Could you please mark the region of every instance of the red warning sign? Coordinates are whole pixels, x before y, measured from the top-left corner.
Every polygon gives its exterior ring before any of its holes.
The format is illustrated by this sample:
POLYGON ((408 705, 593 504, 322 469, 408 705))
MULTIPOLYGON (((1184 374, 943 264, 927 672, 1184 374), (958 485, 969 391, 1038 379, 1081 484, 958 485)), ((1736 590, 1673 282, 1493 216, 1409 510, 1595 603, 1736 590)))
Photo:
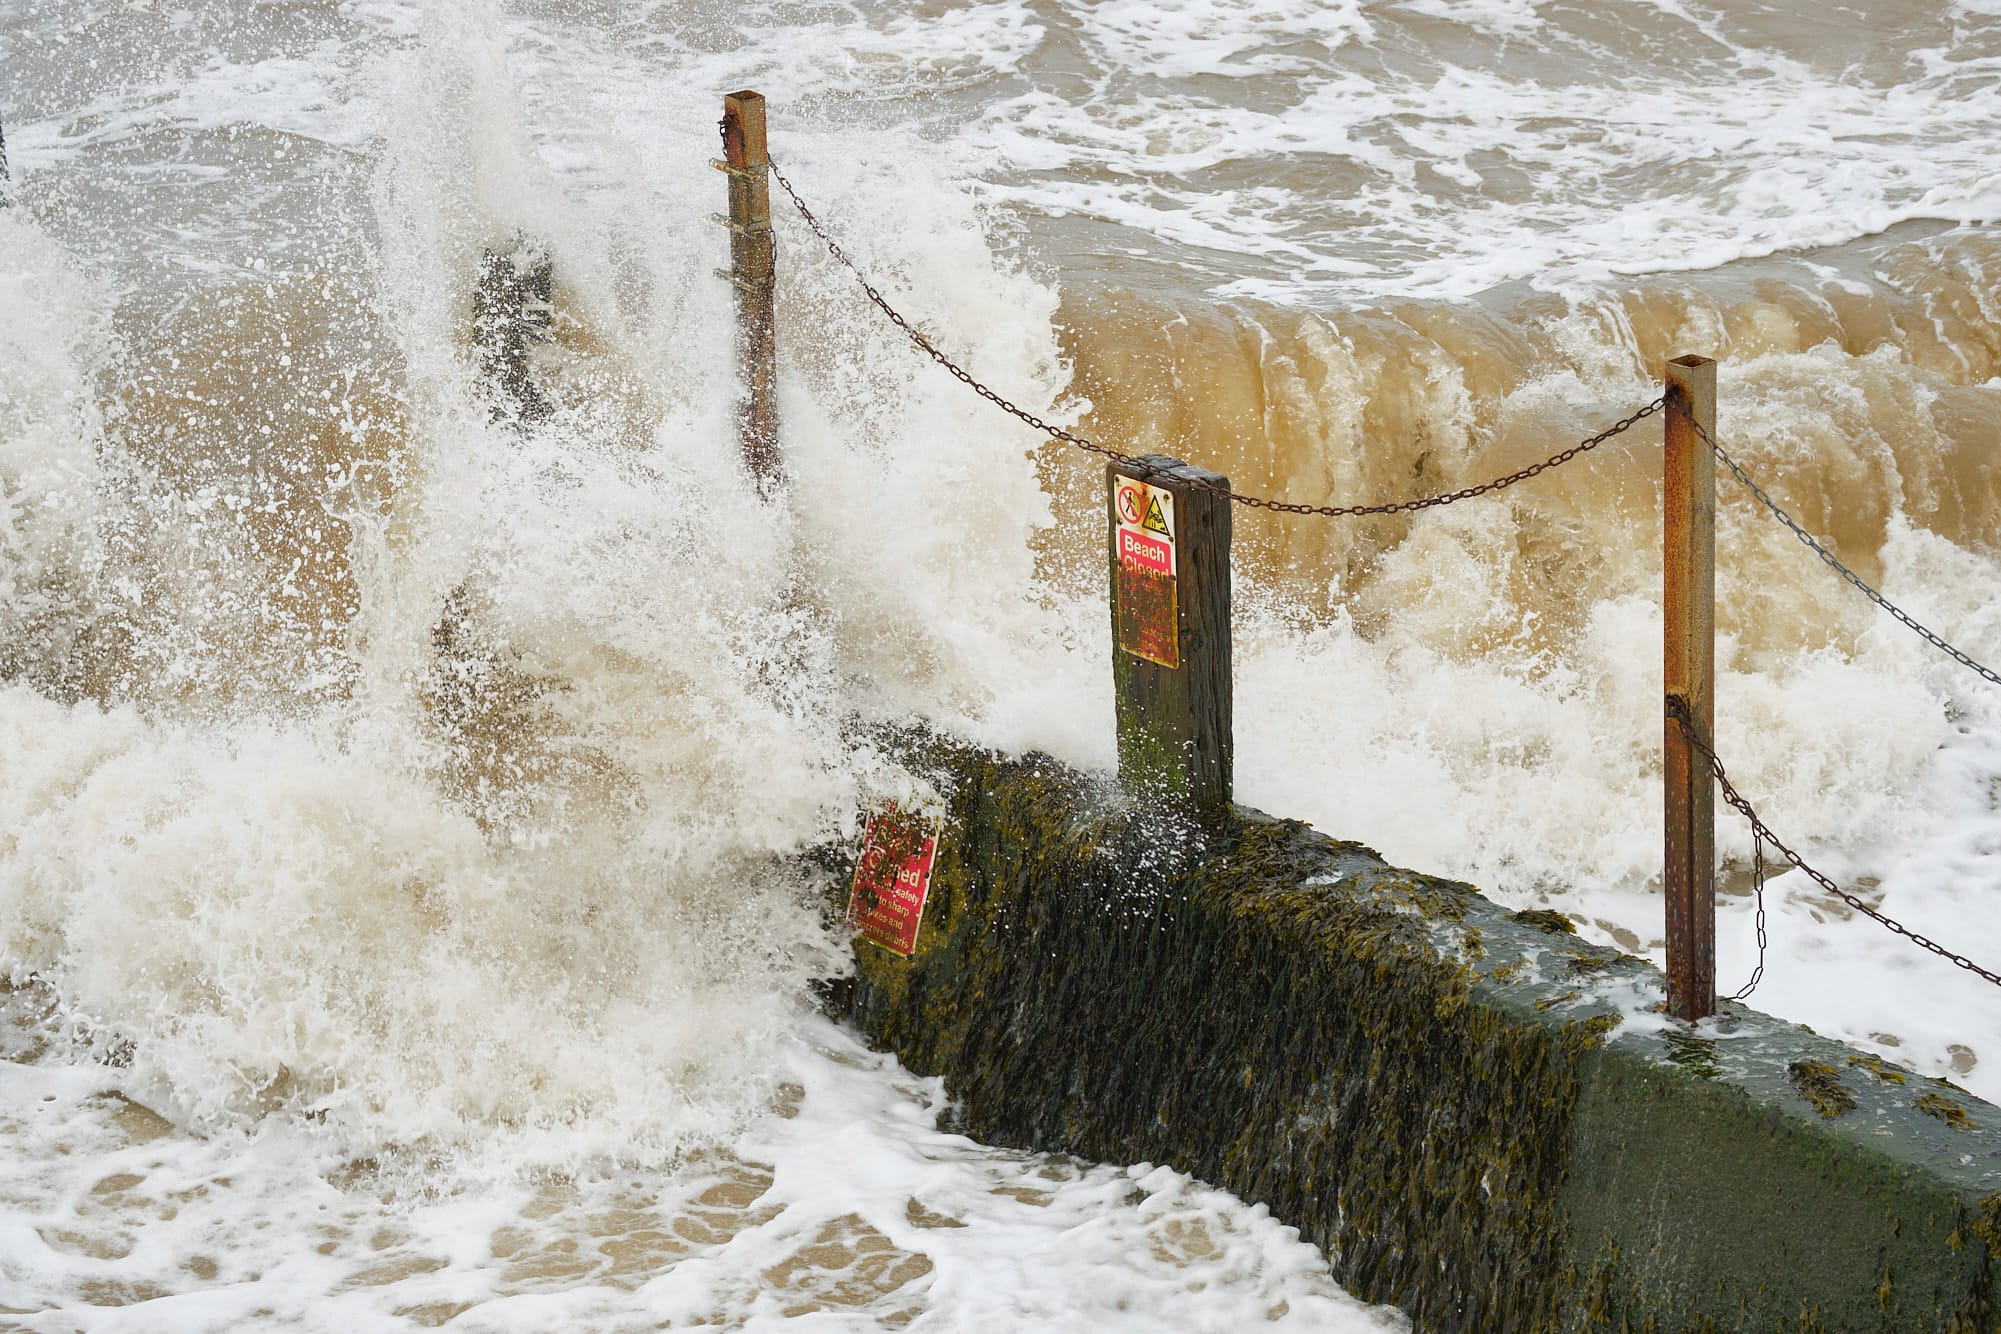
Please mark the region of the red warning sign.
POLYGON ((1171 544, 1154 539, 1147 535, 1122 526, 1119 530, 1120 562, 1172 577, 1174 573, 1174 553, 1171 544))
POLYGON ((856 933, 906 959, 914 953, 938 845, 939 824, 891 805, 869 819, 860 856, 857 861, 849 911, 850 923, 856 933))
POLYGON ((1123 651, 1172 669, 1179 667, 1178 638, 1177 560, 1173 493, 1137 479, 1115 474, 1113 486, 1115 600, 1119 646, 1123 651))

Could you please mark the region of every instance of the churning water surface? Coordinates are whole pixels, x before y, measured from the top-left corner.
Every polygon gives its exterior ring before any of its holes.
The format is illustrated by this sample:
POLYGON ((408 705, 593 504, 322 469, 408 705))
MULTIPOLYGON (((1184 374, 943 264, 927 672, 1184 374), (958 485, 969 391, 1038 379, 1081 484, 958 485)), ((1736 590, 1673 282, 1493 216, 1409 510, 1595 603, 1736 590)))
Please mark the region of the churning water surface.
MULTIPOLYGON (((984 742, 1104 766, 1112 741, 1095 466, 1002 416, 915 355, 799 227, 780 217, 779 329, 788 505, 764 508, 739 475, 715 126, 721 92, 750 85, 771 99, 772 153, 850 251, 920 326, 1010 398, 1125 450, 1175 452, 1290 500, 1351 504, 1462 486, 1545 457, 1650 400, 1667 356, 1720 357, 1722 443, 1861 573, 1984 662, 2001 661, 2001 7, 1957 4, 1219 0, 852 3, 0 0, 0 99, 18 202, 0 215, 0 967, 0 1324, 29 1329, 762 1327, 1073 1330, 1398 1328, 1333 1287, 1317 1254, 1265 1213, 1168 1170, 997 1152, 941 1130, 944 1096, 815 1016, 809 987, 845 955, 790 853, 850 831, 857 808, 912 781, 866 742, 871 722, 920 715, 984 742), (483 252, 527 237, 555 258, 556 333, 535 371, 556 410, 529 432, 496 418, 472 348, 470 286, 483 252)), ((1238 519, 1240 796, 1522 904, 1552 902, 1627 950, 1660 952, 1658 429, 1643 429, 1544 478, 1412 519, 1238 519)), ((1725 480, 1719 529, 1719 749, 1773 826, 1872 903, 1985 962, 2001 957, 2001 696, 1848 592, 1725 480)), ((1756 1004, 2001 1097, 2001 996, 1789 877, 1767 888, 1773 946, 1756 1004)), ((1753 965, 1748 834, 1724 812, 1720 979, 1732 988, 1753 965)))

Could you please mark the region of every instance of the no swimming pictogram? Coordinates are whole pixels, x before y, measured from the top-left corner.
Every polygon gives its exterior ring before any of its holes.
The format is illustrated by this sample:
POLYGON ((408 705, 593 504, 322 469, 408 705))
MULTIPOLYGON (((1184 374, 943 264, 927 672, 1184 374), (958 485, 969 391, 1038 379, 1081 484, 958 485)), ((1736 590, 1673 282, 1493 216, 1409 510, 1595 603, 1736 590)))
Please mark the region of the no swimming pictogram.
POLYGON ((1158 492, 1146 484, 1120 477, 1117 492, 1117 509, 1120 525, 1135 527, 1158 534, 1172 541, 1172 531, 1168 520, 1173 498, 1171 493, 1158 492))

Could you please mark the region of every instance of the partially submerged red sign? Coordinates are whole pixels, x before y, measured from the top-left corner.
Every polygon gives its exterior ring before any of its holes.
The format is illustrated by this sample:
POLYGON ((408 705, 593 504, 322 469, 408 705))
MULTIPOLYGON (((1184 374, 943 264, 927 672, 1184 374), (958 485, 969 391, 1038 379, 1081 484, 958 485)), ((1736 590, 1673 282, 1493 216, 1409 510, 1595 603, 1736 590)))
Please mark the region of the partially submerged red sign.
POLYGON ((914 953, 938 844, 939 825, 892 805, 869 820, 861 853, 857 861, 849 913, 851 925, 860 935, 905 958, 914 953))
POLYGON ((1114 590, 1119 646, 1125 652, 1169 668, 1179 668, 1176 545, 1173 492, 1118 473, 1113 478, 1113 507, 1116 586, 1114 590))

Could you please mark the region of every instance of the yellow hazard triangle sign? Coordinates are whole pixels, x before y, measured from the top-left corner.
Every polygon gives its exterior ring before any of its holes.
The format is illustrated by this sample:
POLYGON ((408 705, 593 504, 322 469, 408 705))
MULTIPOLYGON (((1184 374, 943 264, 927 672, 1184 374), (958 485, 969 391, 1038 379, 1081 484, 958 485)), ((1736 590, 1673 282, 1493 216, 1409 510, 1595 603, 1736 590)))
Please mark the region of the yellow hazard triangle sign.
POLYGON ((1152 495, 1142 523, 1142 528, 1172 537, 1163 515, 1158 495, 1152 495))

